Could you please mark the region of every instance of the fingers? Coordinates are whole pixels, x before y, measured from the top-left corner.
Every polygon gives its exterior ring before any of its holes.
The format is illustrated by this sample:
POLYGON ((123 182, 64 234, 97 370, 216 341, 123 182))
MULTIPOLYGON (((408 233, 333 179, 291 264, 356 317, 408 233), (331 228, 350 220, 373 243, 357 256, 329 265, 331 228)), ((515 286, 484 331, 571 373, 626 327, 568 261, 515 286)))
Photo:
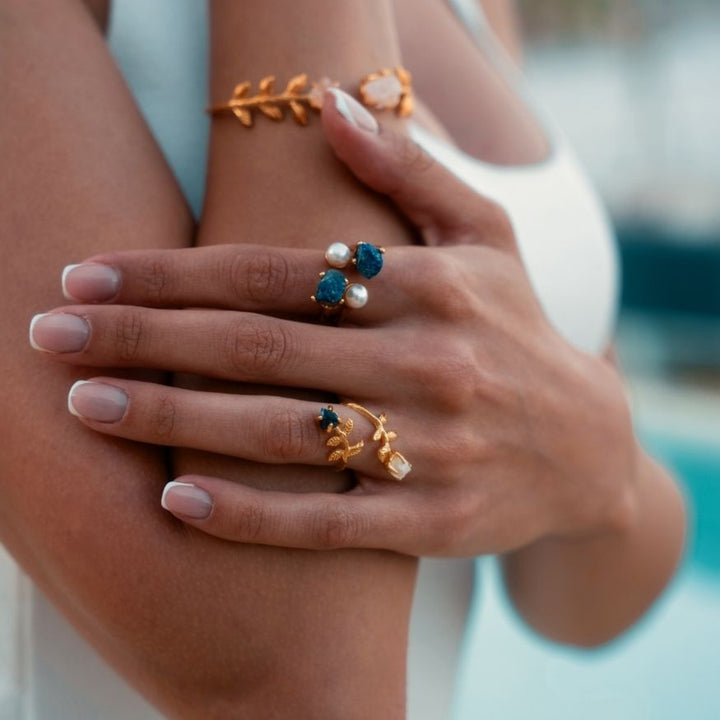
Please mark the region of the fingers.
MULTIPOLYGON (((66 299, 86 303, 106 303, 165 308, 202 307, 284 315, 320 316, 319 307, 311 298, 317 289, 320 273, 328 268, 321 251, 284 248, 270 248, 259 245, 220 245, 190 249, 129 251, 95 256, 80 264, 66 267, 62 277, 62 288, 66 299)), ((401 266, 396 262, 387 263, 383 275, 389 281, 372 283, 371 301, 361 309, 352 311, 352 319, 360 324, 381 321, 388 317, 390 308, 397 309, 402 299, 396 283, 403 277, 401 266)), ((360 282, 363 278, 347 272, 349 282, 360 282)))
POLYGON ((337 495, 313 493, 297 494, 256 490, 227 481, 213 478, 186 476, 166 485, 162 500, 163 507, 181 520, 217 537, 238 542, 317 550, 329 550, 345 548, 373 548, 406 552, 423 547, 423 524, 417 502, 413 500, 412 494, 396 486, 388 485, 385 491, 375 494, 350 493, 337 495))
POLYGON ((376 444, 371 439, 374 429, 366 419, 346 406, 337 406, 336 411, 343 421, 352 420, 354 426, 347 436, 347 440, 328 447, 326 443, 332 434, 322 430, 318 424, 319 404, 287 398, 199 392, 122 379, 98 377, 75 383, 68 394, 68 410, 93 429, 106 434, 147 443, 196 449, 268 464, 327 465, 329 452, 347 452, 347 461, 352 469, 383 479, 389 478, 376 453, 376 444))
POLYGON ((62 279, 63 293, 67 299, 82 302, 106 302, 157 307, 209 307, 285 313, 314 312, 310 299, 318 273, 322 268, 322 257, 316 252, 293 249, 276 249, 250 245, 219 245, 210 247, 175 250, 150 250, 121 252, 96 256, 79 265, 71 265, 65 268, 62 279))
POLYGON ((514 235, 506 214, 497 204, 477 193, 404 134, 380 128, 378 132, 355 126, 346 120, 347 113, 344 108, 356 103, 353 98, 340 91, 327 92, 322 115, 323 126, 328 140, 338 158, 346 164, 359 180, 373 189, 390 197, 404 214, 423 231, 430 244, 480 243, 501 247, 514 247, 514 235), (339 95, 343 106, 338 110, 337 99, 339 95))
POLYGON ((121 306, 78 306, 37 316, 31 322, 30 341, 34 348, 53 354, 54 358, 65 362, 90 366, 147 368, 192 373, 208 377, 295 387, 310 387, 350 396, 369 396, 378 382, 377 360, 390 355, 377 329, 338 328, 295 322, 249 313, 206 310, 161 310, 121 306))

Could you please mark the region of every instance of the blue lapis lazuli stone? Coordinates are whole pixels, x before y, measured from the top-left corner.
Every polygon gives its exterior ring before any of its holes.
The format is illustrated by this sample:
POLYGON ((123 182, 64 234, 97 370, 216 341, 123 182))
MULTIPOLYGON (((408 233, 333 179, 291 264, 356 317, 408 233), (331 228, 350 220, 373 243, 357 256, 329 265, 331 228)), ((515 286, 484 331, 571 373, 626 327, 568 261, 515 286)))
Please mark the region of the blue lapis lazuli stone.
POLYGON ((339 417, 336 412, 328 408, 322 408, 320 411, 320 426, 323 430, 327 430, 330 427, 336 427, 339 423, 339 417))
POLYGON ((358 243, 355 253, 355 264, 357 269, 362 276, 369 279, 377 275, 381 270, 383 266, 383 254, 377 247, 369 243, 358 243))
POLYGON ((334 305, 338 303, 342 300, 346 286, 346 279, 343 273, 338 270, 331 269, 326 272, 319 282, 315 296, 316 301, 324 305, 334 305))

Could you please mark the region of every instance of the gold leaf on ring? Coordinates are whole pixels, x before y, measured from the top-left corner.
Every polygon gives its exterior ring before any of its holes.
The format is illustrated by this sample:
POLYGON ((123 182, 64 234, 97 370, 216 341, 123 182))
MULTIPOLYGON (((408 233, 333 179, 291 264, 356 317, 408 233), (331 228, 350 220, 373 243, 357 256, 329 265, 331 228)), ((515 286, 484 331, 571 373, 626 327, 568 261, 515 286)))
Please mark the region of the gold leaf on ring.
POLYGON ((334 462, 343 459, 344 450, 340 449, 334 451, 329 454, 327 458, 328 462, 334 462))
POLYGON ((308 121, 308 116, 306 108, 300 103, 296 101, 291 101, 289 104, 295 120, 301 125, 307 125, 308 121))
POLYGON ((372 436, 373 441, 379 441, 382 437, 384 431, 381 427, 374 432, 373 437, 372 436))
POLYGON ((267 103, 264 103, 258 106, 258 108, 263 114, 272 119, 278 121, 282 120, 284 116, 283 112, 281 108, 267 103))
POLYGON ((349 434, 352 431, 354 424, 352 419, 348 419, 345 423, 343 428, 345 433, 349 434))
POLYGON ((346 457, 351 457, 359 454, 362 450, 364 446, 362 442, 350 447, 349 446, 346 457))
POLYGON ((394 431, 389 431, 387 434, 387 441, 390 442, 396 439, 397 439, 397 433, 394 431))
POLYGON ((340 445, 343 439, 339 436, 333 436, 327 439, 326 446, 330 447, 334 447, 340 445))
POLYGON ((231 109, 233 113, 240 121, 245 127, 252 127, 253 123, 252 115, 249 110, 239 107, 235 107, 231 109))
POLYGON ((287 85, 286 90, 287 93, 294 94, 298 93, 304 90, 306 86, 307 82, 307 74, 299 74, 290 79, 287 85))

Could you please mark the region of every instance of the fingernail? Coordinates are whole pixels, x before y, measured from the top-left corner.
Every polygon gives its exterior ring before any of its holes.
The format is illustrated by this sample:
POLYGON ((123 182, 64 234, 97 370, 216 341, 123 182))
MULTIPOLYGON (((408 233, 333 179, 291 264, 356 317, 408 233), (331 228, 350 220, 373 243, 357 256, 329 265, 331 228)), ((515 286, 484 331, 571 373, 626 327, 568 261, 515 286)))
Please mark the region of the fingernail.
POLYGON ((355 127, 370 132, 377 133, 379 128, 378 122, 372 114, 361 104, 351 96, 340 89, 332 88, 327 91, 333 95, 336 109, 345 119, 349 123, 355 127))
POLYGON ((120 421, 125 415, 128 404, 128 395, 119 388, 102 383, 81 380, 75 383, 71 388, 68 395, 68 409, 70 413, 78 417, 105 423, 112 423, 120 421))
POLYGON ((62 275, 62 291, 66 299, 84 302, 104 302, 110 300, 116 296, 120 287, 120 273, 110 266, 94 263, 85 263, 65 266, 62 275))
POLYGON ((164 489, 161 501, 162 507, 173 514, 182 516, 192 519, 205 519, 210 515, 213 505, 211 496, 204 490, 188 483, 174 481, 167 484, 164 489))
POLYGON ((78 316, 64 313, 48 313, 35 315, 30 323, 29 338, 30 343, 33 349, 55 353, 68 353, 81 351, 86 345, 90 335, 90 326, 84 319, 78 316))

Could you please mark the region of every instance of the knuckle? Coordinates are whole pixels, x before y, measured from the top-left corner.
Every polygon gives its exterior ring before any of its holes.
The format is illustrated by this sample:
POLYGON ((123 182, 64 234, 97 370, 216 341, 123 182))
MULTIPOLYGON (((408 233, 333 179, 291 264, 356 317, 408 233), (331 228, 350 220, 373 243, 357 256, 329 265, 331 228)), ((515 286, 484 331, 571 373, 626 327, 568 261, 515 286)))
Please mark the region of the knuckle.
POLYGON ((452 555, 466 547, 475 534, 478 520, 481 516, 481 503, 474 499, 460 496, 446 501, 442 512, 435 522, 433 555, 452 555))
POLYGON ((222 351, 223 359, 232 370, 239 372, 245 377, 256 376, 261 379, 274 372, 288 361, 290 353, 290 342, 287 332, 277 323, 261 318, 253 318, 246 316, 240 319, 231 321, 226 331, 222 351))
POLYGON ((125 362, 137 361, 141 357, 146 335, 144 325, 143 312, 138 309, 124 309, 119 315, 115 325, 113 343, 117 358, 125 362))
POLYGON ((139 279, 143 289, 145 296, 151 304, 161 305, 166 296, 169 283, 169 275, 168 270, 164 263, 156 259, 152 258, 147 260, 140 266, 139 273, 139 279))
POLYGON ((248 543, 256 542, 261 539, 264 533, 267 529, 267 514, 262 505, 258 502, 251 502, 245 501, 236 507, 235 511, 231 516, 231 525, 229 534, 233 537, 240 537, 241 540, 248 543))
POLYGON ((267 424, 263 442, 264 455, 274 460, 279 460, 285 462, 299 462, 311 456, 312 452, 317 446, 317 434, 315 428, 307 420, 294 410, 288 409, 280 409, 268 415, 267 424))
POLYGON ((290 268, 287 258, 279 252, 260 250, 247 251, 241 250, 233 255, 228 268, 229 283, 234 295, 241 300, 247 299, 257 303, 264 303, 279 299, 286 293, 290 276, 290 268))
MULTIPOLYGON (((410 138, 400 133, 394 133, 392 136, 392 152, 396 157, 401 168, 402 175, 421 175, 426 173, 433 169, 436 164, 436 160, 419 145, 410 138)), ((398 182, 402 181, 398 176, 398 182)))
POLYGON ((346 547, 351 547, 357 544, 363 533, 364 523, 361 516, 355 512, 351 512, 335 503, 328 503, 322 507, 314 522, 314 534, 315 544, 322 549, 336 549, 346 547))
POLYGON ((498 202, 487 200, 484 204, 478 222, 485 242, 497 247, 506 247, 515 243, 514 229, 509 214, 498 202))
POLYGON ((404 375, 415 385, 422 388, 426 394, 430 394, 436 407, 440 409, 455 413, 464 411, 476 399, 482 379, 482 372, 471 345, 462 338, 436 338, 432 343, 415 353, 410 353, 402 368, 404 375), (437 381, 442 377, 442 382, 437 381))
POLYGON ((447 253, 438 252, 427 258, 420 264, 416 286, 417 301, 422 303, 438 317, 457 321, 470 319, 478 313, 479 298, 474 287, 474 281, 460 260, 447 253))
POLYGON ((177 408, 175 403, 168 394, 162 394, 154 401, 150 420, 152 424, 153 432, 158 439, 168 442, 173 439, 176 433, 177 421, 177 408))

